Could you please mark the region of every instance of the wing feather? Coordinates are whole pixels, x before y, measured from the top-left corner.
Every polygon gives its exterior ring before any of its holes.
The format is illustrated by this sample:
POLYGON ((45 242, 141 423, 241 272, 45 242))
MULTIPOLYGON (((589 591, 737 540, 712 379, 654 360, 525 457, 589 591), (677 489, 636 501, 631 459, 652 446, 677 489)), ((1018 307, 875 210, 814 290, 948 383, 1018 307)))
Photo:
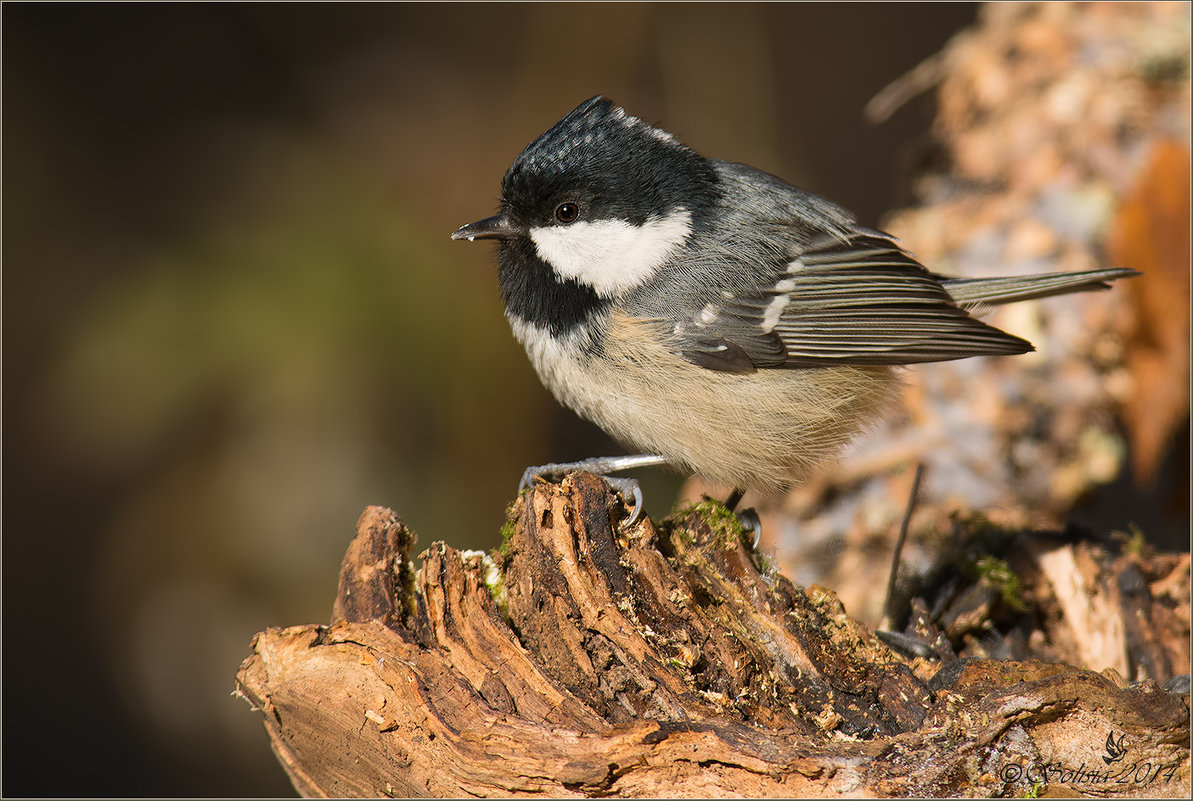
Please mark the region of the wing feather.
POLYGON ((846 210, 751 167, 724 162, 713 162, 730 198, 749 201, 723 204, 716 226, 705 235, 683 265, 691 283, 681 300, 674 300, 674 285, 661 293, 658 286, 647 286, 636 299, 644 315, 671 320, 677 306, 694 312, 674 323, 677 351, 689 360, 712 369, 736 371, 840 365, 892 365, 952 360, 971 356, 1017 354, 1032 350, 1031 344, 974 318, 968 310, 1067 292, 1103 288, 1106 282, 1134 274, 1132 270, 1110 269, 1077 273, 983 279, 956 279, 932 274, 884 232, 860 226, 846 210))
POLYGON ((798 258, 777 261, 768 276, 763 272, 758 291, 737 293, 706 309, 690 328, 704 328, 703 338, 687 339, 684 356, 713 370, 724 345, 733 345, 735 369, 741 370, 741 354, 747 355, 756 367, 815 367, 837 364, 860 365, 892 365, 952 360, 971 356, 1017 354, 1032 350, 1030 343, 977 320, 961 307, 941 282, 888 237, 860 228, 857 236, 847 239, 826 235, 813 240, 800 251, 798 258), (721 350, 709 353, 709 341, 721 350), (776 354, 776 337, 783 351, 776 354))

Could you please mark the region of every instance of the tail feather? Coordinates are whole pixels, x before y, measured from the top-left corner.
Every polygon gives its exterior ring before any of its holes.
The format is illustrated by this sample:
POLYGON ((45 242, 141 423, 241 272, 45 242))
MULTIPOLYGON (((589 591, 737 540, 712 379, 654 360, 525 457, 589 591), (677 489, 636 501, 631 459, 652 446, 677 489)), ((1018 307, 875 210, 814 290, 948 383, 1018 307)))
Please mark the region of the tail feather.
POLYGON ((989 306, 1041 298, 1073 292, 1109 289, 1108 281, 1140 275, 1137 271, 1127 268, 1106 268, 1088 271, 985 278, 942 278, 943 286, 958 304, 964 306, 976 305, 989 306))

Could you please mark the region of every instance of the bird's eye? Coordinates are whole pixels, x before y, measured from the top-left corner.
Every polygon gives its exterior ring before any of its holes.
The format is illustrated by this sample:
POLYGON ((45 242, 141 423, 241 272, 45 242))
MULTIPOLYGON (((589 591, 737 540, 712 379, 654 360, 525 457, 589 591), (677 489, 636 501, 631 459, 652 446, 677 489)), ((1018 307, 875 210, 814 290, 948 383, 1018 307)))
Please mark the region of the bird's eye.
POLYGON ((566 202, 557 206, 555 210, 555 217, 558 222, 566 224, 573 222, 579 217, 580 210, 577 204, 570 202, 566 202))

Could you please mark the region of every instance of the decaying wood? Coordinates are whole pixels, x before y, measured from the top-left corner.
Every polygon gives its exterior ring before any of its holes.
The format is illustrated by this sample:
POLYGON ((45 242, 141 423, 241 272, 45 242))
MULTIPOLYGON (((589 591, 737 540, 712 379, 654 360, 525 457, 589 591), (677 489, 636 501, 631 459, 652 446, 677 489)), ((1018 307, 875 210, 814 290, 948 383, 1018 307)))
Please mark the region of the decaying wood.
MULTIPOLYGON (((828 589, 797 587, 775 571, 719 503, 701 504, 656 525, 649 518, 627 526, 624 508, 599 478, 582 473, 559 484, 538 485, 517 502, 502 551, 490 557, 433 544, 416 575, 409 558, 414 538, 391 511, 375 507, 364 512, 344 563, 333 623, 262 631, 238 674, 238 689, 261 713, 277 756, 303 795, 502 796, 688 796, 1023 795, 1046 787, 1099 795, 1188 796, 1190 780, 1188 681, 1127 683, 1119 669, 1097 672, 1051 662, 957 658, 971 629, 923 608, 935 595, 912 598, 909 630, 928 637, 933 652, 904 658, 851 618, 828 589)), ((1190 602, 1170 557, 1133 557, 1134 570, 1102 580, 1093 555, 1080 591, 1134 617, 1122 619, 1126 666, 1145 661, 1148 676, 1187 670, 1188 620, 1173 609, 1190 602)), ((1070 608, 1057 592, 1041 609, 1034 593, 1046 583, 1046 566, 1014 598, 1047 619, 1070 608)), ((977 619, 997 607, 990 594, 954 587, 946 597, 979 596, 977 619)), ((983 577, 971 583, 1009 599, 1008 591, 983 577)))

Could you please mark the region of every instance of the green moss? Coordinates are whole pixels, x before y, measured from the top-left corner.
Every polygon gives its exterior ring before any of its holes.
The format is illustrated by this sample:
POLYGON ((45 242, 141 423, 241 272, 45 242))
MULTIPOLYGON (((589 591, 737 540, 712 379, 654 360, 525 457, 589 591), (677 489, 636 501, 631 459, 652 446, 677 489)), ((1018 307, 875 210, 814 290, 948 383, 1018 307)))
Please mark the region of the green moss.
MULTIPOLYGON (((676 506, 668 520, 678 523, 685 518, 694 517, 707 525, 712 535, 712 542, 723 548, 734 548, 744 535, 745 531, 736 515, 720 501, 708 499, 694 504, 686 503, 676 506)), ((677 524, 676 531, 689 545, 695 541, 692 533, 677 524)))
POLYGON ((1037 780, 1030 789, 1027 790, 1019 797, 1027 799, 1032 799, 1039 798, 1046 785, 1042 780, 1037 780))
POLYGON ((490 577, 484 582, 490 593, 490 594, 502 616, 508 618, 509 613, 508 606, 508 599, 504 579, 504 573, 497 571, 495 577, 490 577))
POLYGON ((767 579, 775 576, 780 572, 777 562, 769 555, 755 549, 752 553, 754 564, 760 575, 767 579))
POLYGON ((506 519, 499 530, 501 541, 495 552, 505 559, 510 555, 510 551, 512 540, 516 531, 517 523, 517 516, 516 512, 517 500, 509 504, 506 508, 506 519))
POLYGON ((417 613, 417 571, 412 560, 402 557, 395 567, 400 588, 399 598, 402 608, 403 621, 407 621, 417 613))
POLYGON ((486 588, 503 616, 508 617, 508 602, 506 594, 505 576, 502 564, 503 560, 495 552, 473 551, 469 550, 459 552, 465 568, 476 573, 481 582, 486 588))
POLYGON ((1122 549, 1124 553, 1140 557, 1146 557, 1149 546, 1141 529, 1134 523, 1128 524, 1128 531, 1124 538, 1122 549))
POLYGON ((1022 590, 1019 578, 1010 567, 1006 561, 992 556, 984 556, 977 559, 972 568, 975 578, 999 591, 1003 603, 1015 611, 1022 612, 1027 611, 1027 605, 1022 596, 1022 590))

